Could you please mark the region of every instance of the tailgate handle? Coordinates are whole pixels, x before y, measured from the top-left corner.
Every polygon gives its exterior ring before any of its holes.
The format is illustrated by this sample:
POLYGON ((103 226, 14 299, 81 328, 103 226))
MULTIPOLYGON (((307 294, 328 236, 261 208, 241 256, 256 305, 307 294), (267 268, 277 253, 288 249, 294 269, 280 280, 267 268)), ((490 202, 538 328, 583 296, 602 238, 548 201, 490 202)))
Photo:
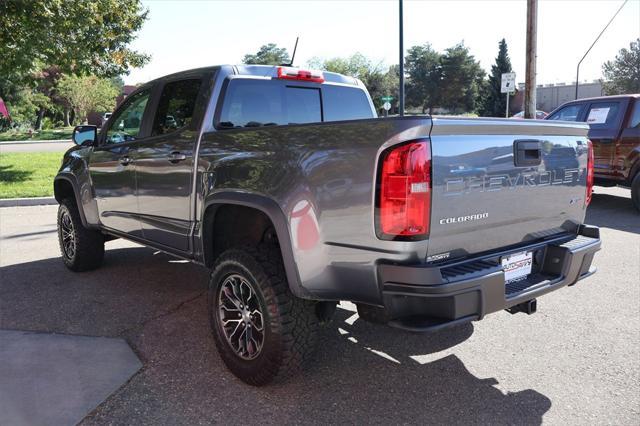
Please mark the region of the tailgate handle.
POLYGON ((516 140, 514 143, 514 162, 516 167, 533 166, 537 166, 541 164, 541 141, 537 140, 516 140))

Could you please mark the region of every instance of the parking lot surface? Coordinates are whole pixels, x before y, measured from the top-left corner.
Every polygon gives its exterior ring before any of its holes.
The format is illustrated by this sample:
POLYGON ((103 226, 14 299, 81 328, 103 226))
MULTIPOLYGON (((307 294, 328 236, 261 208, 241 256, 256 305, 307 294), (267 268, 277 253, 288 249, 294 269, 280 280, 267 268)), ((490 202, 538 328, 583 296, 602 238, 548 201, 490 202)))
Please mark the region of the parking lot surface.
POLYGON ((495 313, 482 321, 431 334, 411 334, 359 321, 351 304, 341 305, 332 324, 323 330, 316 358, 303 375, 283 384, 258 389, 245 385, 227 371, 215 351, 206 316, 205 290, 207 270, 119 239, 108 243, 104 266, 96 271, 75 274, 65 269, 59 257, 55 226, 56 206, 0 208, 0 328, 83 335, 125 338, 143 363, 143 368, 84 419, 83 424, 203 424, 216 423, 274 424, 307 423, 403 423, 580 424, 640 424, 640 217, 632 207, 628 190, 598 187, 587 215, 587 222, 601 227, 603 248, 595 257, 598 273, 570 288, 565 288, 538 299, 538 311, 535 315, 495 313))

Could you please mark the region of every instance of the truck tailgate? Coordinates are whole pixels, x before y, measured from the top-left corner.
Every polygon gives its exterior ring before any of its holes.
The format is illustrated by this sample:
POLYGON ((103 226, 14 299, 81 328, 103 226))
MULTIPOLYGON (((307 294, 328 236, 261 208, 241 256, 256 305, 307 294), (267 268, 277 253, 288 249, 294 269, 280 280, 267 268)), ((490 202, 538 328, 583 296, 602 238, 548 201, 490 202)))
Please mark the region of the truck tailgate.
POLYGON ((427 256, 428 260, 458 257, 505 247, 565 232, 575 232, 585 216, 586 169, 588 156, 587 126, 583 124, 556 123, 530 120, 434 118, 431 136, 433 181, 431 227, 427 256))

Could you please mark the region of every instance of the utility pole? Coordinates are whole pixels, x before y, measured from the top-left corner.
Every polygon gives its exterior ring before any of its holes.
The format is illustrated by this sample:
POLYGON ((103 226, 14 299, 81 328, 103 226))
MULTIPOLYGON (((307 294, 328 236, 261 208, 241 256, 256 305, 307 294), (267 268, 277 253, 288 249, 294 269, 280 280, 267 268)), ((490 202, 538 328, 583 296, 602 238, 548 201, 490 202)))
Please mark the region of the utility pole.
POLYGON ((403 0, 399 0, 399 114, 401 117, 404 116, 405 105, 404 82, 404 59, 403 36, 403 0))
POLYGON ((575 99, 578 99, 579 75, 580 66, 583 61, 599 39, 615 18, 626 4, 628 0, 624 0, 624 1, 620 7, 607 24, 602 30, 580 60, 577 65, 576 75, 575 92, 575 99))
POLYGON ((526 58, 525 87, 524 114, 524 118, 536 119, 536 71, 537 49, 537 12, 538 0, 527 0, 526 58))

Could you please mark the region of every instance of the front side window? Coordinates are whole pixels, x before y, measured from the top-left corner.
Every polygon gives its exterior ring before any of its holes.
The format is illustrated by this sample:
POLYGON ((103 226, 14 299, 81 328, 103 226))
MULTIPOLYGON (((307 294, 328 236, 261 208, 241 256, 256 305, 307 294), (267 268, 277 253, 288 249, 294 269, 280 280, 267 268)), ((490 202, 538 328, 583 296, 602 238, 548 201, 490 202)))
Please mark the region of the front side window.
POLYGON ((217 125, 218 128, 260 127, 265 126, 312 123, 322 121, 320 90, 316 88, 293 86, 269 80, 233 79, 228 84, 217 125))
POLYGON ((563 108, 558 111, 548 118, 550 120, 575 121, 577 121, 581 110, 583 109, 581 103, 576 105, 570 105, 563 108))
POLYGON ((107 129, 106 138, 106 144, 114 144, 127 142, 135 140, 139 138, 144 112, 150 96, 150 88, 133 95, 127 100, 127 104, 116 113, 116 117, 111 122, 110 127, 107 129))
POLYGON ((163 88, 155 115, 151 134, 152 136, 166 134, 182 128, 189 127, 192 121, 196 103, 201 84, 201 79, 191 79, 167 83, 163 88))

